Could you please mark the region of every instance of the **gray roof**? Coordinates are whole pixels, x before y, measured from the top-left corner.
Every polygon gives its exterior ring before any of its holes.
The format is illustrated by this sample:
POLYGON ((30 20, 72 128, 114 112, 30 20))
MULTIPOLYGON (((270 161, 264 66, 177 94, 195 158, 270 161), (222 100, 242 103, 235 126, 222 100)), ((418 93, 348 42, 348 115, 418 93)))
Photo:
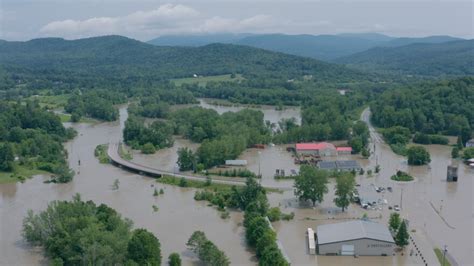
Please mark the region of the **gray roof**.
POLYGON ((387 242, 394 243, 393 237, 388 229, 385 225, 370 221, 358 220, 346 222, 322 225, 317 227, 317 238, 318 244, 326 244, 366 238, 367 239, 372 239, 387 242))
POLYGON ((354 160, 339 160, 337 161, 319 161, 318 165, 320 169, 329 170, 334 170, 338 169, 341 170, 345 170, 360 169, 360 166, 358 162, 354 160))

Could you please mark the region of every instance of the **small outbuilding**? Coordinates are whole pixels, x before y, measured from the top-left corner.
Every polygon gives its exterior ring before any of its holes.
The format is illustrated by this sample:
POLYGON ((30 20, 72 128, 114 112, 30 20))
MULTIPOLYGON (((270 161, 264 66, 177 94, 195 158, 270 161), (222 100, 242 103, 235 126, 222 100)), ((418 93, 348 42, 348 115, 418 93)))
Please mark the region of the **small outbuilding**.
POLYGON ((317 253, 320 255, 331 255, 384 256, 392 255, 395 247, 395 242, 389 230, 385 225, 370 221, 362 220, 355 220, 346 222, 322 225, 318 226, 316 235, 317 249, 317 253))
POLYGON ((338 155, 350 155, 352 152, 352 147, 338 147, 336 148, 337 154, 338 155))
POLYGON ((468 147, 474 147, 474 139, 469 139, 471 140, 467 141, 465 146, 468 147))

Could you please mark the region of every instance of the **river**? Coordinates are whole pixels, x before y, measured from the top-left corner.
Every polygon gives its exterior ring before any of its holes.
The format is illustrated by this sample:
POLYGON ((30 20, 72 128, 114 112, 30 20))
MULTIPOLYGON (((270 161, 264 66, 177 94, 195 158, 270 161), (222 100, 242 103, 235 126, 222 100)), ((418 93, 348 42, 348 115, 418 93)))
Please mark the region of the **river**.
MULTIPOLYGON (((129 173, 109 165, 99 164, 92 154, 96 145, 119 140, 127 113, 124 105, 120 109, 120 121, 113 123, 71 125, 79 132, 78 137, 66 144, 70 165, 78 173, 70 184, 42 184, 47 177, 39 176, 22 183, 0 185, 0 265, 35 265, 47 263, 40 250, 30 247, 21 239, 21 222, 28 209, 43 210, 51 200, 70 200, 75 193, 80 193, 84 199, 107 204, 134 222, 135 227, 143 227, 151 231, 160 239, 162 246, 163 264, 171 251, 180 253, 185 265, 195 264, 197 260, 186 248, 185 243, 194 230, 201 230, 230 257, 233 265, 252 265, 256 262, 253 253, 246 248, 241 213, 232 211, 230 219, 222 220, 218 212, 204 202, 196 202, 193 198, 195 190, 163 185, 150 178, 129 173), (165 194, 156 198, 152 196, 154 188, 164 188, 165 194), (120 181, 120 190, 114 191, 110 188, 116 178, 120 181), (159 207, 159 212, 153 212, 152 205, 159 207), (76 165, 80 158, 81 166, 76 165)), ((374 169, 376 162, 381 165, 381 172, 371 177, 357 175, 357 182, 364 188, 371 188, 372 184, 379 186, 390 186, 394 188, 393 193, 386 192, 378 195, 388 201, 388 205, 401 204, 401 215, 410 221, 410 229, 414 229, 413 235, 426 254, 433 246, 440 247, 446 244, 450 253, 459 264, 470 264, 472 260, 473 219, 474 213, 472 197, 474 171, 460 164, 458 183, 445 182, 446 166, 451 163, 449 146, 428 145, 432 160, 429 166, 410 167, 406 163, 406 159, 393 153, 370 125, 372 141, 371 149, 375 151, 368 160, 356 155, 348 157, 358 160, 365 169, 374 169), (389 180, 398 168, 416 176, 415 182, 401 184, 389 180)), ((248 160, 248 168, 263 175, 262 184, 287 188, 283 193, 270 193, 268 197, 272 206, 279 206, 286 213, 295 212, 295 220, 274 223, 278 236, 293 265, 412 265, 421 263, 419 257, 404 256, 380 257, 333 257, 308 255, 305 234, 306 228, 347 219, 360 217, 365 213, 377 221, 386 224, 390 212, 385 205, 379 210, 366 210, 352 204, 344 214, 332 204, 334 181, 330 182, 329 191, 323 203, 315 207, 299 205, 293 194, 291 180, 277 181, 272 178, 276 168, 283 169, 288 173, 292 169, 299 170, 283 144, 262 149, 248 149, 239 158, 248 160)), ((144 155, 134 152, 134 161, 165 170, 175 170, 176 152, 179 147, 187 146, 196 149, 197 145, 181 138, 176 138, 174 147, 161 150, 153 155, 144 155)), ((294 117, 300 122, 299 108, 286 112, 263 107, 265 118, 275 124, 282 118, 294 117)), ((245 107, 214 106, 201 98, 201 107, 216 109, 220 113, 227 111, 237 111, 245 107)), ((363 120, 368 121, 369 113, 367 109, 362 115, 363 120)))

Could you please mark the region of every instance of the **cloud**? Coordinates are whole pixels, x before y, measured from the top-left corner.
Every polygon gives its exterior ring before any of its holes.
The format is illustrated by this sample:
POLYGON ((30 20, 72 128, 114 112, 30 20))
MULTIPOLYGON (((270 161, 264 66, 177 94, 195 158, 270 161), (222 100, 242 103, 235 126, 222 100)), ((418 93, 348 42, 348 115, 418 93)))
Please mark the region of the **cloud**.
POLYGON ((70 19, 51 22, 43 26, 40 30, 41 36, 52 36, 68 38, 79 38, 102 35, 115 34, 125 35, 145 40, 162 35, 171 34, 202 33, 260 31, 272 24, 275 23, 270 16, 261 14, 246 18, 226 18, 217 16, 213 17, 207 17, 197 10, 189 6, 179 4, 175 5, 171 4, 164 4, 153 10, 138 11, 124 16, 112 17, 96 17, 83 20, 76 20, 70 19))

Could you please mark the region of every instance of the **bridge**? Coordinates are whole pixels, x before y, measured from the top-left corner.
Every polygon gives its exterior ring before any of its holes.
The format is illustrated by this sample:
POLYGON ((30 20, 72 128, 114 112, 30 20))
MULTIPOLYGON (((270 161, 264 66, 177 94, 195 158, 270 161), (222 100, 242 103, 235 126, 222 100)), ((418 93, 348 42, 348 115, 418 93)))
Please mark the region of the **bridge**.
MULTIPOLYGON (((173 177, 183 178, 191 180, 202 181, 206 181, 207 177, 203 176, 184 174, 178 174, 168 171, 158 169, 142 165, 134 162, 128 161, 122 158, 119 153, 120 143, 109 143, 107 153, 110 160, 112 164, 121 168, 128 171, 152 177, 159 178, 164 175, 175 176, 173 177)), ((226 180, 216 179, 212 179, 212 183, 217 183, 230 185, 245 186, 245 181, 226 180)))

